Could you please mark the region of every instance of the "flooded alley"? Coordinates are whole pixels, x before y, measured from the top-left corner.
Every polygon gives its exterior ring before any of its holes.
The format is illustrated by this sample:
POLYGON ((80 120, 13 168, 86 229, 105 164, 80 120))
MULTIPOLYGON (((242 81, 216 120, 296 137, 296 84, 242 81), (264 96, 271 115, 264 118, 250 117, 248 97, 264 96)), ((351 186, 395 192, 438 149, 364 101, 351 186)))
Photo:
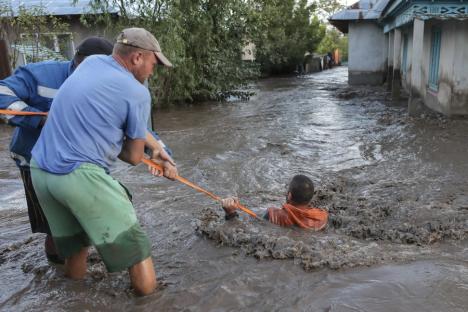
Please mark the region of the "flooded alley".
POLYGON ((209 103, 163 109, 155 113, 156 128, 167 145, 172 148, 180 175, 221 196, 237 195, 242 203, 261 216, 268 207, 279 207, 285 199, 287 183, 294 174, 310 175, 317 187, 313 205, 329 210, 330 218, 327 230, 318 233, 282 228, 241 215, 239 220, 225 221, 220 204, 179 183, 151 176, 144 165, 130 167, 120 161, 112 173, 131 190, 139 219, 150 238, 157 276, 161 284, 156 294, 139 299, 132 294, 127 273, 107 273, 96 252, 90 253, 88 278, 78 282, 65 279, 59 266, 50 266, 43 255, 43 235, 31 234, 23 188, 18 172, 7 151, 13 129, 0 124, 0 280, 0 311, 461 311, 466 311, 468 302, 468 120, 448 118, 429 113, 408 118, 406 102, 392 103, 384 87, 348 87, 346 66, 310 75, 262 80, 253 87, 256 94, 248 102, 209 103))

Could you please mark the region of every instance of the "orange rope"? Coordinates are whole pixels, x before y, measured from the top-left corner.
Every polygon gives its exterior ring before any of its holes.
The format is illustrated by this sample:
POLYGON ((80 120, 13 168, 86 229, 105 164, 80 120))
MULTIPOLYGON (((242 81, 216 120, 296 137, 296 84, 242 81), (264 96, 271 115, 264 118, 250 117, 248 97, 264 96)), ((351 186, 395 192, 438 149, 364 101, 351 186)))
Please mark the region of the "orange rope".
POLYGON ((9 115, 28 116, 47 116, 48 113, 46 112, 38 112, 20 111, 8 110, 0 109, 0 114, 9 115))
MULTIPOLYGON (((182 177, 178 176, 175 178, 180 182, 187 185, 219 202, 221 202, 221 198, 206 190, 194 184, 188 180, 182 177)), ((39 115, 43 116, 47 116, 47 112, 29 112, 9 110, 0 110, 0 114, 14 115, 35 116, 39 115)), ((142 162, 158 170, 163 172, 163 168, 159 165, 148 159, 142 157, 142 162)), ((238 208, 253 217, 257 219, 257 215, 254 212, 239 203, 237 208, 238 208)))
MULTIPOLYGON (((194 184, 188 180, 182 177, 178 176, 175 179, 184 184, 200 192, 205 194, 206 195, 219 202, 221 202, 221 198, 206 190, 194 184)), ((159 165, 148 159, 144 158, 143 157, 142 162, 160 171, 163 171, 163 168, 159 165)), ((257 215, 252 211, 244 206, 240 204, 238 204, 237 208, 243 211, 251 216, 257 219, 257 215)))

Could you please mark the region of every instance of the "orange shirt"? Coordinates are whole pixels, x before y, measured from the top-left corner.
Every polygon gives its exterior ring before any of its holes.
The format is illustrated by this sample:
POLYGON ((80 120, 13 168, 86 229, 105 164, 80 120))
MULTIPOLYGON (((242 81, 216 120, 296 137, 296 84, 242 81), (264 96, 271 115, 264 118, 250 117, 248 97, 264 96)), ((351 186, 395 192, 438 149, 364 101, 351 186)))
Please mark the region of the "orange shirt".
POLYGON ((270 222, 282 226, 287 227, 292 225, 296 225, 302 228, 307 229, 319 230, 323 229, 327 225, 328 219, 328 212, 322 209, 312 207, 308 206, 297 207, 290 204, 285 203, 281 208, 268 208, 268 218, 270 222))

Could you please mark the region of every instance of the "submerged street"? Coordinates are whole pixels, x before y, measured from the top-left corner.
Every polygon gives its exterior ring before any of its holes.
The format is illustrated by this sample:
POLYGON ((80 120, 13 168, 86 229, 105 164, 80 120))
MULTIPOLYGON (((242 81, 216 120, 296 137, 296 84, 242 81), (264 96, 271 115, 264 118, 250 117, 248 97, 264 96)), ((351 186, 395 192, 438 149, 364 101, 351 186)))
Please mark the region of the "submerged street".
POLYGON ((249 102, 210 103, 165 109, 155 112, 155 128, 174 152, 180 175, 220 196, 237 195, 242 203, 261 216, 267 207, 279 207, 285 198, 286 186, 292 176, 301 173, 311 176, 316 186, 315 205, 330 210, 329 226, 324 232, 316 233, 276 227, 241 214, 240 220, 224 221, 221 206, 210 199, 179 183, 151 176, 144 165, 132 167, 120 162, 112 174, 131 190, 139 219, 150 238, 157 276, 161 285, 156 293, 144 298, 136 298, 129 289, 130 282, 126 273, 108 274, 95 251, 89 257, 89 274, 84 281, 75 282, 64 278, 60 267, 50 266, 43 255, 43 235, 30 232, 23 187, 17 170, 8 153, 12 129, 4 124, 0 124, 0 280, 0 310, 9 311, 393 311, 465 311, 468 304, 468 184, 468 120, 454 120, 430 114, 415 118, 407 117, 406 102, 392 103, 384 87, 351 87, 347 85, 347 67, 339 67, 331 70, 305 76, 262 80, 254 87, 256 94, 249 102))

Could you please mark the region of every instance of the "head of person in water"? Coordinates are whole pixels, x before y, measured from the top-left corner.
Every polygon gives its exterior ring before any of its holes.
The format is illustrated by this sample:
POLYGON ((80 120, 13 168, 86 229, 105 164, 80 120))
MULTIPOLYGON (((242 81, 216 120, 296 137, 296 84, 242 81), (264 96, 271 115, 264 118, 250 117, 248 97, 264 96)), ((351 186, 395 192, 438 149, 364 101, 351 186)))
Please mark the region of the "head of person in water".
POLYGON ((287 200, 288 203, 294 205, 305 205, 309 204, 313 197, 314 193, 314 185, 311 179, 304 175, 295 175, 292 179, 288 187, 287 200))
POLYGON ((86 57, 93 55, 99 54, 104 55, 108 55, 112 54, 113 48, 113 44, 106 39, 99 37, 92 36, 85 39, 77 46, 73 61, 75 69, 86 57))

